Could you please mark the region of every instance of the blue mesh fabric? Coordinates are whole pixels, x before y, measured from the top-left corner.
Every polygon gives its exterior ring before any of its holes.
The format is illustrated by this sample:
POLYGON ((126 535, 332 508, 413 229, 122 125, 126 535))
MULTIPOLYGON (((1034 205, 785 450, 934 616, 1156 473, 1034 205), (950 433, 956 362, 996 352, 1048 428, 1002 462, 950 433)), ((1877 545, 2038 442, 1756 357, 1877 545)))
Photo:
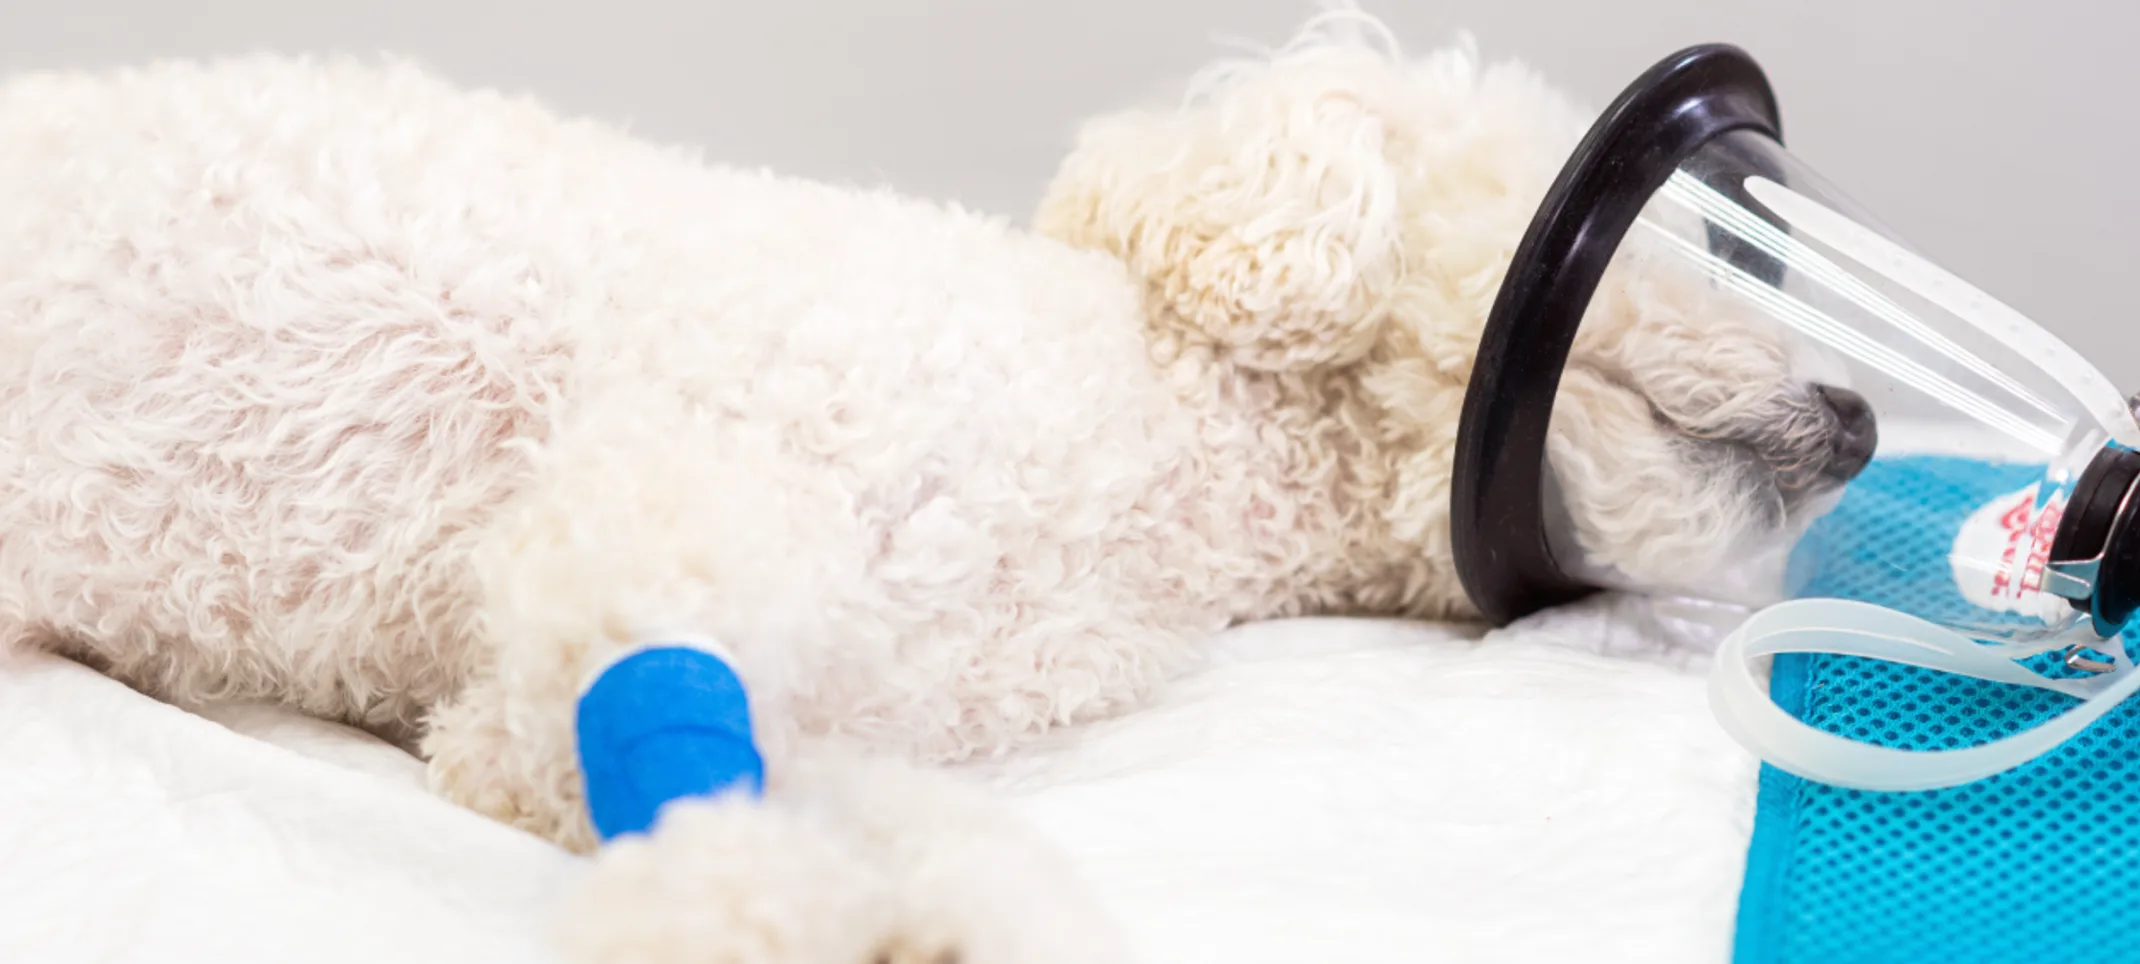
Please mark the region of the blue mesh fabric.
MULTIPOLYGON (((2140 953, 2115 925, 2113 898, 2140 888, 2140 709, 2129 702, 2050 754, 1999 776, 1951 789, 1906 793, 1861 792, 1814 784, 1763 766, 1755 828, 1740 904, 1735 960, 1740 964, 1887 962, 2076 962, 2140 960, 2140 953)), ((1853 485, 1822 535, 1821 567, 1805 595, 1852 597, 1934 618, 1979 616, 1955 591, 1945 555, 1963 516, 1992 498, 2019 490, 2040 476, 2038 469, 1937 458, 1903 458, 1878 462, 1853 485)), ((1852 657, 1790 654, 1777 660, 1771 690, 1779 705, 1820 729, 1893 748, 1928 749, 1975 745, 2023 730, 2071 707, 2062 695, 1852 657)), ((2067 673, 2049 654, 2030 664, 2041 673, 2067 673)))

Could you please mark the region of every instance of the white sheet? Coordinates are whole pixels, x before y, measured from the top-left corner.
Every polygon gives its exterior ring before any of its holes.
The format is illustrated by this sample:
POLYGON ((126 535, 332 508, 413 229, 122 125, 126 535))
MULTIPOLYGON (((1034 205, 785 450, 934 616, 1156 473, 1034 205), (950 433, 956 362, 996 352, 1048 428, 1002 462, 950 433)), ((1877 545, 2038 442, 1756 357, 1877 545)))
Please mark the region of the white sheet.
MULTIPOLYGON (((1725 962, 1754 793, 1755 763, 1716 728, 1704 702, 1702 641, 1673 634, 1637 601, 1604 598, 1480 639, 1440 626, 1308 619, 1244 628, 1221 639, 1211 666, 1173 685, 1151 709, 1062 736, 1013 760, 979 769, 1070 850, 1139 939, 1151 964, 1541 960, 1725 962)), ((542 961, 550 901, 579 863, 556 849, 427 797, 412 758, 349 731, 245 707, 197 717, 149 700, 68 663, 44 660, 0 667, 0 961, 427 962, 542 961)))

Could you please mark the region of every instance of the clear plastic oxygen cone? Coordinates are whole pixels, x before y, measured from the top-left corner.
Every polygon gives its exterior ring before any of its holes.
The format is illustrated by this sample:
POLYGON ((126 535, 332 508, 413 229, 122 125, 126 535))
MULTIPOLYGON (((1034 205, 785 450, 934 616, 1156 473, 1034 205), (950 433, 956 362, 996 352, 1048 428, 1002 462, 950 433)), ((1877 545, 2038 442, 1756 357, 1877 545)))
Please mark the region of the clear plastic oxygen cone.
POLYGON ((1879 603, 1983 639, 2022 642, 2060 638, 2086 622, 2098 633, 2117 628, 2091 600, 2104 539, 2124 518, 2129 481, 2105 460, 2140 441, 2126 396, 2075 351, 2029 320, 1908 249, 1765 133, 1745 129, 1715 137, 1693 152, 1649 199, 1616 251, 1587 308, 1559 383, 1546 448, 1546 541, 1561 570, 1595 585, 1752 607, 1794 598, 1837 596, 1879 603), (2088 523, 2074 517, 2076 490, 2090 503, 2088 523))

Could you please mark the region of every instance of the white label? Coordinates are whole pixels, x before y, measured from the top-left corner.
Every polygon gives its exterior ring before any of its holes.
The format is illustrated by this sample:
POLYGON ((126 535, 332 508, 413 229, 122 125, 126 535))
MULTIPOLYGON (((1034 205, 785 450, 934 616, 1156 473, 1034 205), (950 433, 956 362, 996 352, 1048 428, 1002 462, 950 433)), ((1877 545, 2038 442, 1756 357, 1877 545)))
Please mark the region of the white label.
POLYGON ((2045 568, 2063 507, 2058 501, 2039 507, 2036 484, 1990 501, 1969 516, 1960 527, 1950 557, 1957 589, 1971 604, 1987 610, 2020 614, 2040 618, 2055 618, 2065 604, 2062 598, 2043 592, 2045 568))

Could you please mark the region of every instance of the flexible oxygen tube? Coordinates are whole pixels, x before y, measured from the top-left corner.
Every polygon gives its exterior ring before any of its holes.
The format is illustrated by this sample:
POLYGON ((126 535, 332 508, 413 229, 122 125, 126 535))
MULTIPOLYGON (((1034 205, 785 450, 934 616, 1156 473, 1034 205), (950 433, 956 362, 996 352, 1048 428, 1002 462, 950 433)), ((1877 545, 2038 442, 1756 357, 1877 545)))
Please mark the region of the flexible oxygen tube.
POLYGON ((1738 742, 1776 768, 1811 781, 1858 790, 1903 791, 1949 787, 1996 775, 2039 757, 2080 732, 2140 688, 2140 673, 2119 644, 2105 647, 2116 663, 2108 673, 2080 679, 2047 679, 2014 662, 2016 658, 2043 651, 1981 643, 1924 619, 1872 604, 1838 599, 1806 599, 1778 603, 1751 616, 1719 644, 1709 688, 1713 709, 1723 727, 1738 742), (2051 690, 2082 700, 2066 713, 2021 733, 1978 746, 1942 751, 1907 751, 1857 742, 1810 727, 1774 704, 1755 661, 1785 653, 1832 654, 1871 658, 1987 680, 2051 690))

